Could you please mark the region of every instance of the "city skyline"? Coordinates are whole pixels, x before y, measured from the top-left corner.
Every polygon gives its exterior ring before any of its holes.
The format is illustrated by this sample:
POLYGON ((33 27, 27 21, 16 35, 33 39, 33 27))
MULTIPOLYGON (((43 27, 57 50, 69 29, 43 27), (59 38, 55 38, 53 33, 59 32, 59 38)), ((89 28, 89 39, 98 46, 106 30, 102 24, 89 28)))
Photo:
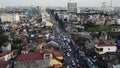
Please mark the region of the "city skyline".
MULTIPOLYGON (((66 7, 68 2, 70 1, 68 0, 64 0, 66 1, 62 0, 57 1, 59 0, 28 0, 30 1, 26 0, 11 0, 13 1, 9 0, 1 0, 0 4, 7 6, 42 6, 49 7, 47 6, 58 7, 66 7)), ((70 0, 76 2, 77 2, 79 8, 80 7, 100 7, 102 3, 102 2, 106 2, 108 6, 109 4, 110 6, 111 0, 89 0, 91 1, 85 0, 70 0)), ((120 7, 120 0, 113 0, 113 4, 112 2, 113 6, 114 7, 120 7)))

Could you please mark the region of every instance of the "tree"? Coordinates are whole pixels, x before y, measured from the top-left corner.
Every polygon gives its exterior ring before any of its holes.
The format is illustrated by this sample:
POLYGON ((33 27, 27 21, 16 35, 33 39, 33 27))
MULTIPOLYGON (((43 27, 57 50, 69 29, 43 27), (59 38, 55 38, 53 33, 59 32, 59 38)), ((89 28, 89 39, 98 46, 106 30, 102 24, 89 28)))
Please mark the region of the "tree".
POLYGON ((15 45, 12 45, 12 50, 17 49, 19 49, 19 46, 15 45))
POLYGON ((120 34, 118 37, 118 40, 120 40, 120 34))
POLYGON ((4 43, 9 41, 9 37, 6 35, 1 35, 0 38, 0 48, 4 43))
POLYGON ((55 18, 58 22, 59 20, 59 18, 57 13, 55 13, 55 18))
POLYGON ((90 22, 83 25, 86 27, 94 27, 95 25, 95 23, 92 23, 90 22))
POLYGON ((0 22, 0 25, 4 23, 2 22, 0 22))

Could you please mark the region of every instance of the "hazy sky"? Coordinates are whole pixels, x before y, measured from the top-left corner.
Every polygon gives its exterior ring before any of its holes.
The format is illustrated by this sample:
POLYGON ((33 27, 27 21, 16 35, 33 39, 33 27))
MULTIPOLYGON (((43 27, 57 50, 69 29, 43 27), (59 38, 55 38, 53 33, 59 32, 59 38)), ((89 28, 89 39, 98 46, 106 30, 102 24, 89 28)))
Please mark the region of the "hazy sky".
MULTIPOLYGON (((18 5, 23 6, 33 6, 31 5, 38 6, 58 6, 56 7, 60 6, 65 7, 67 6, 67 2, 69 2, 69 0, 0 0, 0 4, 8 6, 20 6, 18 5)), ((77 2, 79 7, 99 7, 102 3, 103 2, 107 2, 108 6, 109 5, 111 0, 72 0, 77 2)), ((120 0, 113 0, 113 6, 115 7, 117 7, 115 6, 120 7, 120 0)))

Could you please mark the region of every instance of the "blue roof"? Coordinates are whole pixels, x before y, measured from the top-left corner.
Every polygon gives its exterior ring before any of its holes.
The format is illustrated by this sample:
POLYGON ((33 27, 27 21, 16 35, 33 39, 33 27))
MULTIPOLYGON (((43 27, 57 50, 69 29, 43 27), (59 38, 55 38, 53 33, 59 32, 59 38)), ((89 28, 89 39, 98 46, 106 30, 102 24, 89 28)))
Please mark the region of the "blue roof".
POLYGON ((117 45, 120 46, 120 40, 117 40, 117 45))
POLYGON ((54 41, 50 41, 45 44, 47 45, 51 45, 49 44, 54 45, 58 45, 58 43, 54 41))

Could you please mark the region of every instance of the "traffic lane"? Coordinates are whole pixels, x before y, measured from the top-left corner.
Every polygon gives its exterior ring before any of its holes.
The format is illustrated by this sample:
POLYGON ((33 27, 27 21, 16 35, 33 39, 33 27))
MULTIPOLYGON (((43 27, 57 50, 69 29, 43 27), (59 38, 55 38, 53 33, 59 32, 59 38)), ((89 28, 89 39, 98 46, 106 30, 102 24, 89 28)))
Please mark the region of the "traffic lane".
MULTIPOLYGON (((70 52, 70 56, 68 57, 66 57, 68 63, 69 63, 72 68, 74 67, 72 66, 71 66, 73 63, 72 62, 74 58, 72 52, 70 52), (68 58, 69 58, 69 59, 68 60, 68 58)), ((63 48, 65 48, 65 52, 64 52, 66 55, 66 51, 70 50, 68 49, 70 48, 66 47, 65 43, 61 43, 63 44, 63 48)), ((64 32, 62 30, 60 34, 62 38, 63 34, 65 36, 68 38, 66 33, 62 33, 64 32)), ((58 32, 61 30, 56 26, 55 28, 59 30, 58 32)), ((64 40, 63 37, 61 40, 65 41, 64 40)), ((56 21, 52 22, 55 23, 55 22, 56 21)), ((76 68, 75 66, 74 68, 76 68)), ((56 23, 56 25, 57 25, 57 24, 56 23)), ((63 49, 63 51, 64 51, 64 50, 63 49)))
POLYGON ((73 65, 72 61, 74 60, 73 53, 68 50, 70 48, 66 47, 66 49, 63 49, 63 50, 65 54, 64 54, 67 62, 70 66, 74 66, 74 68, 76 68, 76 67, 75 64, 76 66, 76 62, 74 63, 75 65, 73 65), (67 54, 68 52, 69 56, 67 54))
POLYGON ((61 53, 64 53, 64 57, 65 61, 70 67, 71 68, 76 68, 72 66, 72 59, 73 61, 72 55, 68 56, 67 53, 69 52, 65 49, 61 51, 63 52, 61 53))

